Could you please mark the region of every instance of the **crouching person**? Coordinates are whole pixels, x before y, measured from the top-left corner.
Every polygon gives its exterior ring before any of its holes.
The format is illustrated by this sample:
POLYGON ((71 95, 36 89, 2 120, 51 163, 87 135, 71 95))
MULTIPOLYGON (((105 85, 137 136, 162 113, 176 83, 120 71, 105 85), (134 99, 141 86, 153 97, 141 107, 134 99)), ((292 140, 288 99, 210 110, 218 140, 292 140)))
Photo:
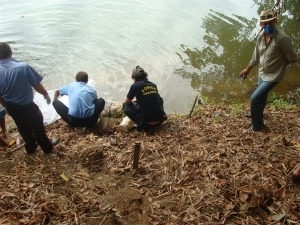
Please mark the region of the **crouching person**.
POLYGON ((136 66, 132 73, 131 77, 134 81, 130 88, 124 103, 123 104, 123 108, 124 114, 132 120, 135 124, 139 130, 145 129, 146 130, 152 127, 158 126, 164 122, 167 118, 166 114, 164 111, 163 100, 159 95, 157 87, 154 83, 149 81, 147 77, 148 75, 142 67, 136 66), (133 101, 134 97, 136 101, 133 101))
POLYGON ((53 106, 57 112, 66 123, 73 127, 92 127, 96 125, 98 121, 100 114, 104 108, 105 104, 105 99, 97 97, 97 93, 92 87, 88 85, 88 73, 81 71, 76 74, 76 81, 59 89, 55 91, 54 95, 53 106), (67 95, 69 99, 69 108, 57 98, 63 95, 67 95))

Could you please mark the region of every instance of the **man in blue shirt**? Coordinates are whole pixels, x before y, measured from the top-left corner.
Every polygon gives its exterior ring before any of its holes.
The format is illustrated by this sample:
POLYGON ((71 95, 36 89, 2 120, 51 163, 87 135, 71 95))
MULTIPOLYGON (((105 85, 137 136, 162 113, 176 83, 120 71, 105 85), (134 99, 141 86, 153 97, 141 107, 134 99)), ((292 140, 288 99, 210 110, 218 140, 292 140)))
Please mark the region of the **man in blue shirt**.
POLYGON ((88 73, 81 71, 76 74, 76 81, 59 89, 55 91, 53 105, 55 109, 62 119, 71 126, 76 127, 91 127, 97 124, 98 120, 100 114, 104 108, 105 104, 105 100, 102 98, 98 98, 95 90, 91 86, 87 85, 88 79, 88 73), (58 96, 67 95, 69 99, 69 109, 65 104, 58 100, 58 96))
POLYGON ((39 74, 27 63, 18 61, 12 58, 12 51, 9 44, 0 42, 0 103, 5 107, 7 112, 12 118, 16 124, 18 130, 25 142, 25 149, 28 154, 33 154, 38 146, 39 145, 45 154, 51 153, 54 145, 58 144, 58 140, 51 140, 47 137, 43 121, 43 116, 40 110, 33 100, 34 96, 32 87, 39 93, 43 95, 47 102, 47 104, 50 104, 51 100, 47 92, 41 83, 43 77, 39 74))

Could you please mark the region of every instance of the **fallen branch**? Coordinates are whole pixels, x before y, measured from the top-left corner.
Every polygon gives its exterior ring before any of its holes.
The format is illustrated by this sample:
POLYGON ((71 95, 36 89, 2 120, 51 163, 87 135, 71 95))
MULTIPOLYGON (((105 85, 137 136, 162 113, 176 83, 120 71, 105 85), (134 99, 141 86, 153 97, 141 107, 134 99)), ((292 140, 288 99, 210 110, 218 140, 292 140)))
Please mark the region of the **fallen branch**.
POLYGON ((25 145, 25 143, 24 143, 20 145, 15 147, 15 148, 12 149, 8 151, 0 152, 2 153, 9 154, 14 152, 24 147, 25 145))

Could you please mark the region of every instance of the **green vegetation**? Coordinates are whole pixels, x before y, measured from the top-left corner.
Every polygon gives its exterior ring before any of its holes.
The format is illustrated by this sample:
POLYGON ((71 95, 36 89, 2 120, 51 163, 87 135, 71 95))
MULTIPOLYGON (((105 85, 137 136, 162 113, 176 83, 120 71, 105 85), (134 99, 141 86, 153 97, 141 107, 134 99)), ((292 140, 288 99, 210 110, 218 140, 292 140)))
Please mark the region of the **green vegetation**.
MULTIPOLYGON (((270 93, 267 101, 267 107, 269 107, 275 109, 281 109, 286 110, 295 109, 300 106, 300 88, 296 89, 298 90, 292 91, 290 92, 285 95, 279 95, 273 92, 270 93)), ((217 105, 222 108, 222 107, 226 107, 230 110, 229 112, 231 116, 237 117, 242 116, 245 114, 245 110, 249 107, 249 103, 245 103, 239 102, 240 101, 236 99, 229 102, 219 103, 217 105)), ((195 106, 193 109, 193 115, 197 115, 205 113, 204 112, 205 105, 215 105, 215 103, 213 102, 209 102, 207 97, 205 96, 199 95, 195 106)), ((214 121, 217 122, 221 122, 221 117, 220 119, 219 115, 217 111, 214 115, 214 121)))
POLYGON ((300 105, 300 91, 298 90, 294 91, 296 92, 290 93, 289 93, 285 96, 279 96, 277 95, 273 92, 269 95, 268 102, 269 105, 274 108, 279 109, 293 109, 298 108, 296 107, 300 105))
POLYGON ((245 104, 235 102, 229 106, 230 111, 230 115, 231 114, 235 116, 238 116, 243 115, 245 108, 245 104))

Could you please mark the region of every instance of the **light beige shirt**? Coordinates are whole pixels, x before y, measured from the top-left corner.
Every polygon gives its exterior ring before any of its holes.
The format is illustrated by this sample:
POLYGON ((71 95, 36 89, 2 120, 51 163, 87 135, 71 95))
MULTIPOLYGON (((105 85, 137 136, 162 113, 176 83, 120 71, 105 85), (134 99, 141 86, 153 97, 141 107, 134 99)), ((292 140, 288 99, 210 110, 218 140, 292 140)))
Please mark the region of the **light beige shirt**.
POLYGON ((253 67, 259 64, 259 70, 258 72, 263 81, 276 82, 281 81, 284 77, 286 70, 287 66, 291 63, 297 61, 297 55, 293 48, 291 40, 289 36, 288 36, 282 31, 276 28, 275 29, 271 36, 270 41, 266 45, 264 38, 264 31, 262 31, 258 38, 255 49, 253 53, 252 58, 249 65, 253 67))

